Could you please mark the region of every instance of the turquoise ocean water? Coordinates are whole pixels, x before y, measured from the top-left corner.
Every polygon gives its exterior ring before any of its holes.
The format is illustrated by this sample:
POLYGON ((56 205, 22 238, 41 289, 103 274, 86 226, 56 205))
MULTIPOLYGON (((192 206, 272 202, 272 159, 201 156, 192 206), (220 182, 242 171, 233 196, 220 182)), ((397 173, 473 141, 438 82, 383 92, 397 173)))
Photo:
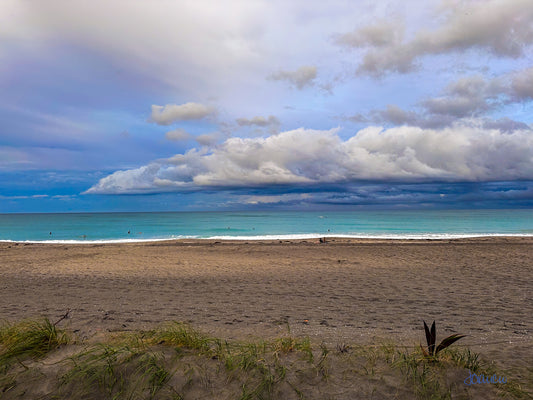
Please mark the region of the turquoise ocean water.
POLYGON ((340 212, 196 212, 134 213, 0 214, 0 241, 57 242, 111 242, 193 238, 242 239, 281 239, 332 236, 368 238, 432 238, 437 239, 467 237, 508 235, 517 236, 533 236, 533 210, 438 210, 416 211, 362 211, 340 212))

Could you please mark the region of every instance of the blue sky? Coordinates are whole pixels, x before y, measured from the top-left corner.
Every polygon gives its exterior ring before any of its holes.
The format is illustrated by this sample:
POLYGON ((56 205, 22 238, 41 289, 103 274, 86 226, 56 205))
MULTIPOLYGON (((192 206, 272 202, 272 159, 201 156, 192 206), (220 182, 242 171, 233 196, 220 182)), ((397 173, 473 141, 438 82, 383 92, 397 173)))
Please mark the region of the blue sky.
POLYGON ((508 208, 533 207, 533 6, 530 0, 358 1, 129 1, 4 0, 0 4, 0 212, 118 211, 276 209, 417 208, 508 208))

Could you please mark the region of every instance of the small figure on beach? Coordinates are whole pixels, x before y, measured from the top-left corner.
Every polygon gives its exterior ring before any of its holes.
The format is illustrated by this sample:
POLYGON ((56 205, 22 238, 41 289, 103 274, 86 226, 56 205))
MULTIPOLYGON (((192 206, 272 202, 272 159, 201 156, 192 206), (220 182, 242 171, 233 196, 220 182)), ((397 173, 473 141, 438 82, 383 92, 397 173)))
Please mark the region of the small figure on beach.
POLYGON ((323 238, 319 238, 319 243, 327 243, 326 239, 324 236, 323 238))

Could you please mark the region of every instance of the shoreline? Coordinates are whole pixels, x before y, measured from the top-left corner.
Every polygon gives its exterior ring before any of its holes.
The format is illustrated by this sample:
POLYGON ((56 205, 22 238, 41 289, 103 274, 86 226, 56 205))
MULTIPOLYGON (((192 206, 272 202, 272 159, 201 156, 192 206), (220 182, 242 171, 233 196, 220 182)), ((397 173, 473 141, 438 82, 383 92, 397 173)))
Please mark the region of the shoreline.
POLYGON ((132 239, 113 239, 73 240, 69 239, 63 240, 22 240, 0 239, 0 244, 48 244, 52 245, 57 244, 83 245, 102 244, 133 244, 175 242, 188 242, 193 241, 201 243, 208 243, 211 241, 216 241, 232 243, 242 243, 247 241, 257 243, 264 242, 289 241, 295 243, 316 240, 321 238, 325 238, 329 241, 335 241, 346 240, 350 242, 356 243, 364 241, 386 241, 390 242, 419 241, 448 241, 498 239, 533 239, 533 234, 507 234, 509 233, 495 234, 438 234, 416 235, 344 235, 326 234, 322 235, 316 234, 288 235, 239 236, 218 236, 203 238, 194 237, 162 238, 132 239))

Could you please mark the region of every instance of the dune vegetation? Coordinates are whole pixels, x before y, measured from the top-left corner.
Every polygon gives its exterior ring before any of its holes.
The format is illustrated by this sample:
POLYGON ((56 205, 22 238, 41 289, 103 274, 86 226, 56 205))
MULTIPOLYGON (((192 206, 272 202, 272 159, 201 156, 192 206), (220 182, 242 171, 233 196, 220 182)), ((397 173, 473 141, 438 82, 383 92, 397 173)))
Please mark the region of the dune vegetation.
POLYGON ((148 331, 109 333, 98 339, 83 341, 46 319, 38 321, 25 321, 13 324, 4 323, 0 328, 0 399, 188 399, 210 398, 219 399, 353 399, 418 398, 423 399, 480 398, 531 398, 531 389, 515 382, 474 384, 467 385, 466 378, 473 374, 486 377, 505 376, 505 371, 498 371, 487 361, 465 347, 453 346, 430 357, 421 346, 405 346, 386 341, 370 346, 342 343, 331 345, 312 343, 308 338, 293 337, 288 326, 286 334, 274 340, 232 341, 207 336, 185 324, 173 322, 148 331))

